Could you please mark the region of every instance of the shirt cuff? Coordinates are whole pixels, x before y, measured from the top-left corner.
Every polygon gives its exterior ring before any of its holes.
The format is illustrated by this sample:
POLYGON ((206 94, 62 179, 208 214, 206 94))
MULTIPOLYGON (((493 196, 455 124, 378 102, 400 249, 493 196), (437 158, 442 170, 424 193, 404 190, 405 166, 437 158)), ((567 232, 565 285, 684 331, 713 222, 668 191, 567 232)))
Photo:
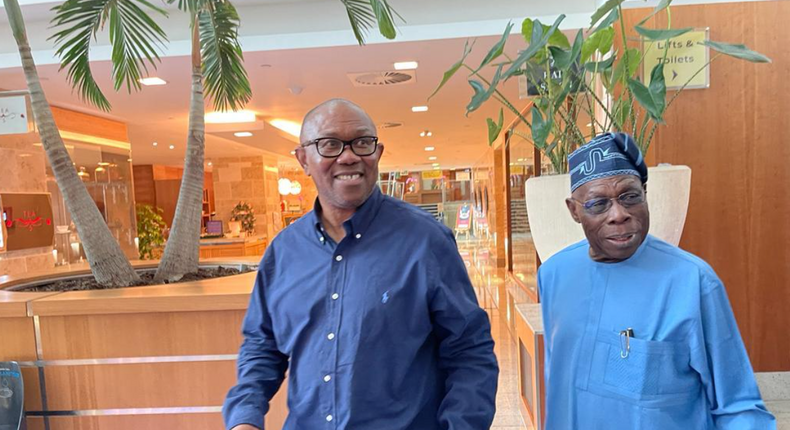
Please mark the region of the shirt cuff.
POLYGON ((253 426, 261 430, 265 430, 263 416, 259 416, 259 411, 255 410, 247 410, 243 411, 235 411, 231 413, 226 422, 226 426, 227 430, 230 430, 239 425, 248 424, 253 426))

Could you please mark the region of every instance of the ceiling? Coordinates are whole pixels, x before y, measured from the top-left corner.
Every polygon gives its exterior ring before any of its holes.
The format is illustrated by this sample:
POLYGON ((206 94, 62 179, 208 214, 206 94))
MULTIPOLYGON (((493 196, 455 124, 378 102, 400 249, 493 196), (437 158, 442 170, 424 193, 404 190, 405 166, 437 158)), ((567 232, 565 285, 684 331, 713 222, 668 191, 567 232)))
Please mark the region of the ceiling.
MULTIPOLYGON (((252 130, 253 137, 236 138, 232 131, 248 131, 243 124, 230 131, 208 132, 206 140, 206 161, 222 157, 271 153, 289 161, 296 139, 264 122, 275 118, 299 122, 309 109, 328 98, 341 97, 354 101, 366 109, 377 123, 398 122, 403 126, 379 130, 385 149, 382 170, 429 169, 434 155, 443 168, 471 167, 487 150, 486 117, 497 118, 500 106, 493 100, 467 117, 464 110, 473 92, 462 69, 430 102, 426 101, 446 70, 459 59, 468 38, 477 37, 475 49, 466 62, 476 66, 496 41, 510 19, 517 24, 505 50, 512 57, 526 45, 518 32, 523 15, 540 16, 550 22, 559 10, 569 15, 565 29, 582 27, 596 6, 595 0, 565 0, 554 2, 535 0, 431 0, 389 0, 407 22, 400 25, 396 42, 386 42, 374 34, 367 46, 356 46, 339 0, 235 0, 242 19, 240 35, 254 97, 247 107, 264 121, 263 130, 252 130), (348 73, 391 71, 395 61, 417 61, 416 79, 406 84, 382 87, 354 87, 348 73), (429 112, 412 113, 411 106, 428 104, 429 112), (431 130, 432 137, 419 137, 423 130, 431 130), (434 146, 436 150, 428 154, 423 147, 434 146)), ((178 11, 171 11, 171 18, 162 23, 171 40, 154 75, 168 81, 166 86, 146 87, 138 93, 113 92, 106 43, 101 36, 91 54, 93 72, 114 107, 108 115, 83 104, 71 90, 52 55, 53 46, 46 39, 53 1, 45 0, 21 0, 42 83, 50 103, 127 122, 135 164, 183 164, 190 91, 190 67, 188 53, 188 25, 178 11)), ((0 13, 0 86, 5 89, 25 89, 25 83, 4 13, 0 13)), ((503 94, 518 105, 518 86, 514 78, 503 87, 503 94)), ((490 77, 494 70, 484 71, 490 77)))

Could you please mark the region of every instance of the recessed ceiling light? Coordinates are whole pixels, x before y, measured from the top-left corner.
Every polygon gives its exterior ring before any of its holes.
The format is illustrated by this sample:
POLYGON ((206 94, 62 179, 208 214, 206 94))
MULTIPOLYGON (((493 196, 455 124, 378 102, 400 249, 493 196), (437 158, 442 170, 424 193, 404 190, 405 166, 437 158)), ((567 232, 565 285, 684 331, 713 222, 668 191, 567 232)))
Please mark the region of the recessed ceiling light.
POLYGON ((436 156, 432 156, 427 158, 431 161, 437 160, 437 157, 436 156))
POLYGON ((249 137, 253 136, 253 133, 249 132, 238 132, 234 133, 234 136, 239 137, 249 137))
POLYGON ((158 142, 153 142, 153 146, 155 147, 158 146, 158 142))
POLYGON ((423 149, 426 151, 434 151, 435 149, 435 147, 431 146, 427 146, 423 149))
POLYGON ((433 163, 432 166, 435 167, 439 167, 440 165, 440 163, 433 163))
POLYGON ((170 149, 172 150, 176 147, 174 145, 170 145, 169 148, 170 149))
POLYGON ((168 83, 167 82, 160 78, 156 77, 149 77, 147 78, 142 78, 138 80, 139 83, 146 86, 158 86, 165 85, 168 83))
POLYGON ((208 166, 212 166, 213 164, 210 160, 208 163, 208 166))
POLYGON ((524 158, 520 158, 516 160, 519 162, 523 162, 524 160, 524 158))
POLYGON ((394 68, 397 70, 413 70, 418 68, 418 62, 414 61, 407 61, 405 62, 398 62, 394 63, 394 68))
POLYGON ((295 149, 294 151, 293 149, 290 153, 291 155, 295 155, 296 153, 295 149))
POLYGON ((430 137, 432 136, 432 132, 430 131, 428 131, 426 135, 428 136, 426 137, 430 137))
POLYGON ((273 119, 268 122, 275 127, 295 137, 299 137, 301 130, 301 124, 293 121, 282 119, 273 119))
POLYGON ((428 106, 414 106, 410 109, 412 109, 412 112, 424 112, 428 111, 428 106))
POLYGON ((420 137, 430 137, 432 136, 432 132, 428 130, 427 130, 420 132, 420 137))
POLYGON ((205 122, 214 124, 229 123, 238 123, 255 122, 256 118, 255 112, 247 110, 240 111, 220 112, 212 112, 205 115, 205 122))

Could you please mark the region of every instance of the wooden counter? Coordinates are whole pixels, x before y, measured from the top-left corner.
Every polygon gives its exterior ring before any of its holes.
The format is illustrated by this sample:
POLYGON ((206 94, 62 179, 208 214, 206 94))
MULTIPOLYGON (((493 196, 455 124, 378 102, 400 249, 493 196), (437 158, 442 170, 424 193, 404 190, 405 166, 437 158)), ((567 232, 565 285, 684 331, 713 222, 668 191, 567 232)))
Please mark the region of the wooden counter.
POLYGON ((543 430, 545 411, 544 356, 543 327, 540 304, 518 304, 514 306, 517 314, 515 321, 517 337, 518 363, 518 380, 520 401, 520 408, 525 419, 531 422, 533 429, 543 430))
MULTIPOLYGON (((0 347, 0 358, 21 362, 24 381, 28 429, 43 429, 45 418, 51 430, 125 430, 177 428, 204 430, 223 428, 220 410, 226 393, 236 380, 236 357, 242 340, 241 325, 257 273, 251 272, 235 276, 178 284, 105 290, 58 293, 23 293, 0 291, 0 321, 4 334, 0 347), (46 389, 46 406, 42 401, 41 392, 46 389)), ((284 387, 273 400, 266 421, 266 429, 281 430, 287 411, 284 387)), ((257 266, 259 257, 207 260, 212 264, 257 266)), ((69 269, 59 268, 51 272, 74 274, 87 272, 86 265, 69 269)), ((0 283, 0 289, 22 282, 24 278, 17 277, 0 283)), ((136 267, 154 267, 156 262, 133 262, 136 267)), ((27 279, 42 279, 46 274, 30 274, 27 279)))
POLYGON ((230 238, 202 239, 200 242, 200 259, 230 257, 255 256, 259 258, 263 257, 267 244, 267 240, 265 235, 260 235, 242 238, 230 238))

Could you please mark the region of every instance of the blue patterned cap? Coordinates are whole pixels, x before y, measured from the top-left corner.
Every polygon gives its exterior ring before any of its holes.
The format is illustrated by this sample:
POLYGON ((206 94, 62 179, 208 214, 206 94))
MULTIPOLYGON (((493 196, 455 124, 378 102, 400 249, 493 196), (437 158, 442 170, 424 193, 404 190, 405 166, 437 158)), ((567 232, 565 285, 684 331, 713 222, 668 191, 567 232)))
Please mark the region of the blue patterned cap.
POLYGON ((598 179, 620 175, 633 175, 639 177, 643 184, 647 182, 648 172, 641 152, 631 136, 625 133, 606 133, 596 137, 592 140, 569 155, 568 161, 571 178, 571 192, 588 182, 598 179))

